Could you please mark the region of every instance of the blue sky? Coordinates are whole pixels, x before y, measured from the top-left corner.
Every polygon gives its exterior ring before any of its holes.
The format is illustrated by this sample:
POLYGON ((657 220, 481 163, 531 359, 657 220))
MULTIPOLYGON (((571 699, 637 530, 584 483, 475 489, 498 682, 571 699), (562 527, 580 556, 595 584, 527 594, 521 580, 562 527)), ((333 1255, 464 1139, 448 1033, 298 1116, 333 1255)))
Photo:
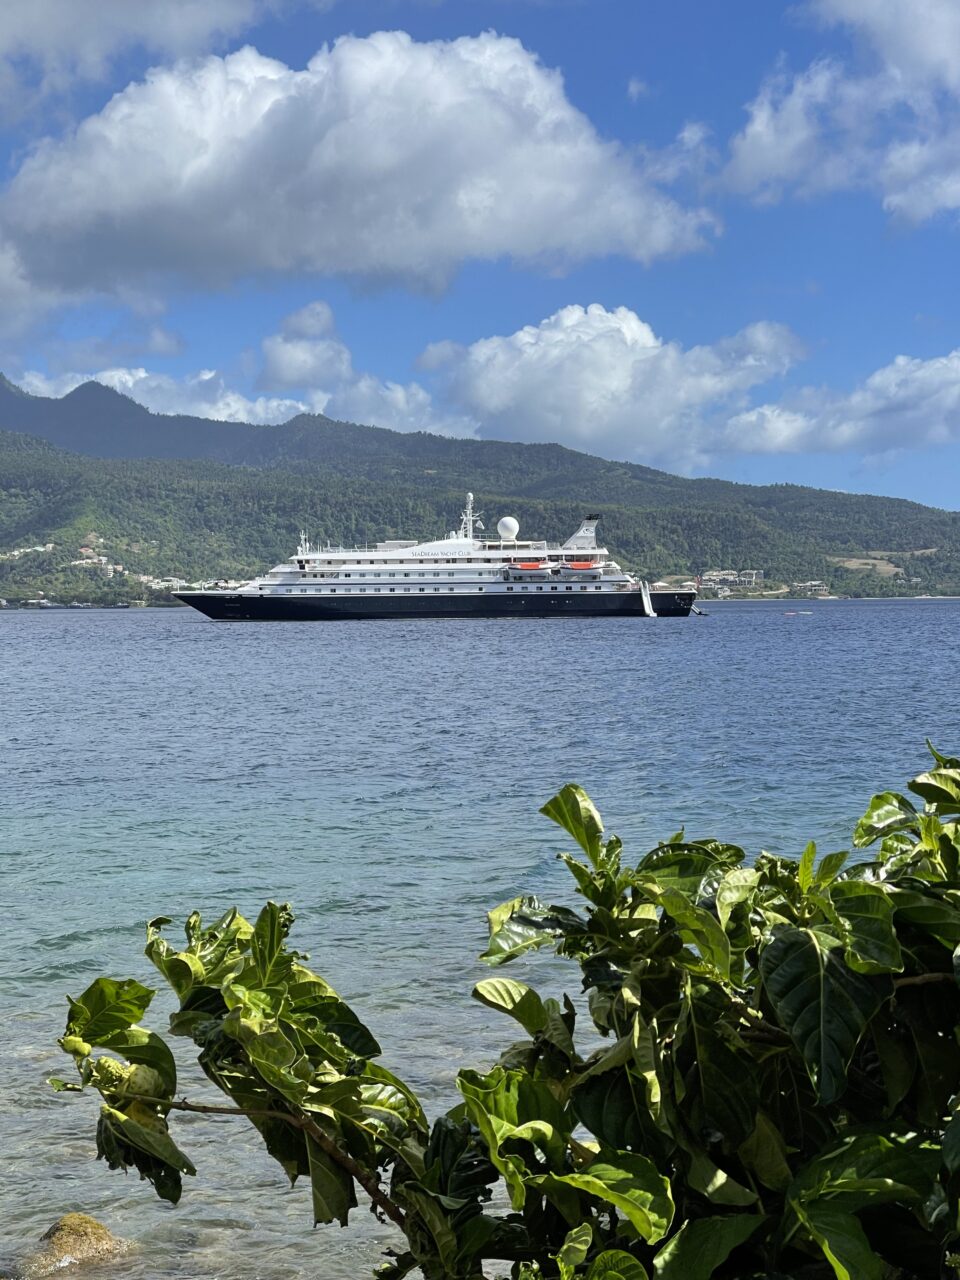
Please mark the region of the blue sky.
POLYGON ((960 7, 955 0, 732 0, 152 0, 8 0, 0 13, 0 106, 6 163, 0 195, 0 368, 34 393, 60 394, 93 375, 158 411, 279 422, 304 409, 405 430, 561 443, 686 474, 888 493, 955 509, 960 446, 960 349, 956 267, 960 233, 960 7))

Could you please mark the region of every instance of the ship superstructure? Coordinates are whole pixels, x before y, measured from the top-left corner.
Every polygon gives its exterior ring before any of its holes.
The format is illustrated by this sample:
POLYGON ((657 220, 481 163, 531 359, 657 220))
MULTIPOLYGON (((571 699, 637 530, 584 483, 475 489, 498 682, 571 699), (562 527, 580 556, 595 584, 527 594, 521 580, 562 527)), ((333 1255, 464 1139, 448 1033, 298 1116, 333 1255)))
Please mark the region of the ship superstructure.
MULTIPOLYGON (((265 574, 238 588, 175 592, 176 597, 218 620, 288 620, 411 617, 614 615, 655 616, 656 611, 647 583, 622 568, 596 540, 598 515, 586 515, 576 532, 562 544, 520 539, 518 522, 511 516, 499 520, 495 537, 488 537, 469 493, 458 529, 435 541, 387 540, 366 547, 313 547, 303 532, 295 554, 265 574)), ((695 592, 685 608, 667 610, 688 614, 695 592)))

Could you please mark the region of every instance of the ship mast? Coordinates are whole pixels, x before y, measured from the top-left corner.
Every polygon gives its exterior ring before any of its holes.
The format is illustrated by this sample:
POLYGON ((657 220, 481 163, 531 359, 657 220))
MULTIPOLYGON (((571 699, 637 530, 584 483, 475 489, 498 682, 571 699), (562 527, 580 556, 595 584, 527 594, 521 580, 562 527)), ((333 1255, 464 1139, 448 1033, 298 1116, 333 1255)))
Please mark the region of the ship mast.
POLYGON ((482 530, 483 526, 479 519, 474 512, 473 504, 474 496, 472 492, 468 492, 466 496, 466 505, 461 518, 460 537, 474 541, 475 533, 475 526, 482 530))

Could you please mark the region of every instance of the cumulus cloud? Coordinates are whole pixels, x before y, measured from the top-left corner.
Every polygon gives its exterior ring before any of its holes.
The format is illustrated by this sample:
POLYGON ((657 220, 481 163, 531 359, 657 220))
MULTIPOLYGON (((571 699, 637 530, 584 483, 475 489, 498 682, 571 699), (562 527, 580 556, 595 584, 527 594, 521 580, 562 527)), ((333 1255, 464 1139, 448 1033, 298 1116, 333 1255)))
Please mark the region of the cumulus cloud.
POLYGON ((13 109, 46 94, 65 90, 78 81, 100 81, 106 77, 117 58, 137 48, 151 56, 178 57, 207 51, 213 42, 236 37, 267 16, 305 7, 326 8, 329 0, 113 0, 5 0, 0 7, 0 100, 13 109))
POLYGON ((750 453, 780 453, 856 451, 867 455, 960 441, 960 348, 945 356, 924 360, 901 355, 877 371, 847 395, 811 387, 777 404, 764 404, 732 416, 717 443, 719 449, 750 453))
POLYGON ((62 139, 46 139, 24 161, 0 202, 0 224, 32 278, 48 288, 110 290, 172 276, 213 284, 253 273, 336 273, 376 282, 396 281, 439 288, 463 261, 504 259, 561 268, 597 255, 618 254, 644 262, 700 247, 713 222, 703 211, 684 209, 657 186, 641 160, 603 138, 566 97, 561 74, 546 68, 516 40, 493 34, 420 44, 401 31, 344 38, 318 52, 301 72, 250 49, 153 70, 62 139))
POLYGON ((327 303, 318 300, 285 318, 280 333, 268 336, 262 343, 263 363, 257 386, 266 390, 295 390, 306 397, 314 410, 341 420, 368 423, 401 431, 424 430, 443 434, 472 435, 477 424, 458 413, 446 413, 436 405, 430 392, 416 382, 404 384, 382 379, 372 373, 355 370, 351 353, 337 333, 332 311, 327 303))
POLYGON ((277 424, 305 411, 397 430, 563 444, 604 456, 689 472, 704 469, 720 456, 849 452, 865 458, 885 456, 897 451, 960 442, 960 348, 933 360, 899 356, 848 392, 806 386, 757 403, 758 389, 782 377, 803 354, 797 338, 783 326, 761 321, 714 343, 686 348, 659 336, 631 309, 572 305, 510 335, 483 338, 467 346, 448 341, 429 346, 418 360, 423 380, 399 383, 356 368, 326 303, 315 302, 286 318, 279 332, 263 339, 259 394, 245 395, 220 371, 205 370, 179 377, 133 366, 108 367, 96 373, 24 374, 20 383, 33 394, 61 396, 91 377, 135 399, 157 413, 184 413, 221 420, 277 424))
POLYGON ((279 423, 311 408, 307 403, 289 398, 263 396, 250 399, 229 387, 223 375, 215 370, 203 370, 182 378, 133 367, 116 367, 89 374, 72 372, 51 376, 33 371, 25 373, 20 380, 22 387, 33 395, 63 396, 83 382, 94 380, 112 388, 159 414, 185 414, 225 421, 257 423, 279 423))
POLYGON ((725 177, 728 186, 762 200, 774 200, 792 192, 805 197, 832 190, 859 188, 875 191, 889 210, 911 221, 921 221, 944 211, 960 209, 960 58, 960 6, 953 0, 921 0, 909 6, 894 0, 809 0, 807 11, 824 24, 846 28, 862 48, 866 61, 855 70, 838 58, 822 59, 792 75, 781 69, 767 79, 747 109, 747 126, 732 139, 725 177))
POLYGON ((597 304, 565 307, 535 326, 528 326, 508 336, 484 338, 465 348, 446 342, 425 352, 423 366, 440 373, 450 403, 480 424, 480 434, 520 440, 557 441, 604 455, 690 469, 710 455, 717 414, 742 405, 748 390, 785 373, 801 352, 797 339, 783 326, 760 322, 716 343, 688 348, 660 339, 648 325, 626 306, 611 310, 597 304))
POLYGON ((792 75, 781 69, 768 78, 748 106, 748 124, 731 142, 730 162, 724 175, 728 187, 763 200, 776 200, 791 192, 804 197, 850 187, 876 192, 889 211, 914 222, 960 208, 960 58, 960 7, 955 0, 916 0, 916 4, 901 4, 899 0, 809 0, 805 11, 827 26, 840 26, 850 32, 864 54, 855 70, 842 59, 823 59, 792 75))
POLYGON ((910 83, 929 86, 935 81, 955 91, 960 91, 960 60, 956 57, 960 43, 960 7, 952 0, 912 0, 907 4, 900 0, 810 0, 810 10, 826 25, 840 24, 847 27, 879 56, 885 65, 896 68, 903 78, 910 83))

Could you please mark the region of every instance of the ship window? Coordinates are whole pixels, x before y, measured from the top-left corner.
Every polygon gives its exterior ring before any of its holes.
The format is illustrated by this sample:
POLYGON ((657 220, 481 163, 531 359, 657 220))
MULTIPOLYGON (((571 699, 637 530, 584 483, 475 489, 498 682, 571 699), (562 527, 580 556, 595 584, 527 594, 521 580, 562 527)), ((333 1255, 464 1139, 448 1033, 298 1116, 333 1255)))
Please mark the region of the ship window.
POLYGON ((438 587, 434 587, 433 589, 435 593, 438 592, 439 592, 440 588, 438 587))
POLYGON ((336 593, 337 589, 335 588, 331 588, 330 591, 331 595, 332 594, 336 593))
POLYGON ((479 592, 483 592, 484 588, 482 586, 478 588, 479 592))
POLYGON ((556 587, 558 586, 552 585, 550 589, 553 591, 555 591, 559 588, 556 587))
POLYGON ((598 591, 602 588, 598 585, 594 587, 594 590, 598 591))
POLYGON ((423 593, 425 591, 425 587, 421 587, 418 589, 420 593, 423 593))
POLYGON ((285 590, 287 594, 290 594, 292 589, 288 588, 285 589, 285 590))
POLYGON ((520 588, 524 591, 527 591, 528 589, 526 585, 524 585, 520 588))
POLYGON ((393 587, 388 588, 388 590, 390 593, 394 593, 395 592, 395 588, 393 587))
POLYGON ((316 579, 318 578, 318 574, 316 573, 315 573, 312 575, 314 579, 316 579))
POLYGON ((403 590, 405 593, 409 593, 410 589, 409 587, 404 587, 403 590))
POLYGON ((406 578, 408 578, 410 577, 410 573, 408 572, 406 572, 402 575, 406 578))
POLYGON ((343 577, 344 576, 346 578, 350 578, 352 574, 348 573, 344 573, 343 577))
POLYGON ((394 573, 389 573, 388 577, 389 576, 391 578, 395 578, 396 574, 394 573))
POLYGON ((506 588, 507 592, 512 592, 514 588, 513 587, 508 585, 506 588))
POLYGON ((307 589, 303 588, 301 588, 300 591, 301 594, 305 594, 307 589))
POLYGON ((588 589, 586 586, 581 586, 579 590, 584 591, 588 589))
POLYGON ((566 588, 567 591, 572 591, 572 589, 573 589, 571 585, 567 585, 566 588))
POLYGON ((360 588, 358 589, 361 593, 365 593, 366 589, 365 586, 364 588, 360 588))
POLYGON ((381 589, 379 588, 374 588, 373 590, 377 593, 379 593, 381 589))

